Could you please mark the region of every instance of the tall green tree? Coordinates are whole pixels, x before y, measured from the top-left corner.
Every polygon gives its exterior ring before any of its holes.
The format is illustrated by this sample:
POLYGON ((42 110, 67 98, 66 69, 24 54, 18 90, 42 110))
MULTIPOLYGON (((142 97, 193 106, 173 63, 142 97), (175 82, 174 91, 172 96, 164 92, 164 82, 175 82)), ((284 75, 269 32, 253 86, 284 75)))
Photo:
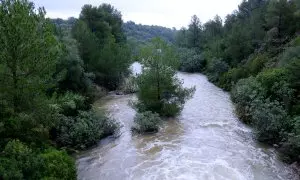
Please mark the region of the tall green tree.
POLYGON ((138 99, 137 107, 139 111, 150 111, 155 112, 163 116, 174 116, 178 114, 182 108, 185 102, 192 94, 193 89, 187 89, 183 88, 180 80, 175 76, 179 63, 179 61, 173 47, 167 44, 159 38, 156 38, 152 40, 151 44, 146 47, 142 50, 141 57, 143 60, 144 69, 142 74, 138 77, 138 84, 139 90, 137 95, 138 99))
POLYGON ((111 33, 115 39, 117 44, 118 43, 125 42, 126 39, 124 33, 122 29, 123 22, 121 13, 112 6, 109 4, 103 4, 97 7, 93 7, 92 5, 84 5, 81 12, 80 17, 79 19, 85 22, 89 28, 96 36, 102 43, 108 38, 109 38, 111 33))
POLYGON ((85 5, 83 8, 79 19, 73 28, 72 32, 74 37, 79 42, 79 51, 85 67, 88 72, 92 72, 95 74, 95 78, 94 82, 99 85, 107 88, 110 90, 115 90, 119 86, 122 79, 128 72, 128 68, 131 62, 130 51, 127 45, 125 36, 121 27, 123 23, 120 12, 115 9, 111 6, 106 4, 103 4, 98 7, 94 7, 90 5, 85 5))
POLYGON ((1 80, 0 94, 9 107, 11 107, 12 112, 17 113, 25 109, 29 108, 34 99, 51 84, 51 76, 54 70, 57 58, 59 45, 53 33, 53 27, 45 17, 45 11, 42 7, 35 11, 33 3, 30 3, 26 0, 2 0, 0 6, 0 45, 1 49, 0 56, 0 74, 1 80))
POLYGON ((200 48, 201 44, 201 39, 202 25, 199 18, 195 15, 193 15, 191 19, 191 21, 188 28, 188 46, 191 48, 200 48))

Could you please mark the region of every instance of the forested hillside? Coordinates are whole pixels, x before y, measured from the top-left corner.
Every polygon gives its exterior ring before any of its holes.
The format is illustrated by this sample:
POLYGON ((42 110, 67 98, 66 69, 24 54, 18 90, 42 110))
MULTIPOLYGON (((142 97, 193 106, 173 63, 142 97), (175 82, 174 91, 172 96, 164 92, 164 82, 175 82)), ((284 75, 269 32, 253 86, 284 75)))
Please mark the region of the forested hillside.
POLYGON ((153 26, 137 24, 133 23, 135 22, 130 21, 125 23, 124 22, 123 28, 128 39, 128 40, 132 40, 137 42, 138 43, 145 43, 156 37, 159 37, 165 41, 170 43, 174 43, 175 41, 175 37, 176 29, 172 29, 164 27, 151 25, 153 26))
POLYGON ((241 120, 255 127, 257 139, 275 146, 284 154, 283 158, 291 162, 299 161, 300 147, 300 40, 299 32, 300 28, 300 1, 296 0, 248 0, 241 3, 236 11, 226 17, 224 22, 218 16, 202 25, 197 15, 192 17, 192 21, 187 29, 182 29, 178 32, 176 37, 177 45, 181 54, 181 70, 191 72, 202 72, 208 75, 209 80, 226 90, 231 91, 232 99, 236 105, 236 110, 241 120))

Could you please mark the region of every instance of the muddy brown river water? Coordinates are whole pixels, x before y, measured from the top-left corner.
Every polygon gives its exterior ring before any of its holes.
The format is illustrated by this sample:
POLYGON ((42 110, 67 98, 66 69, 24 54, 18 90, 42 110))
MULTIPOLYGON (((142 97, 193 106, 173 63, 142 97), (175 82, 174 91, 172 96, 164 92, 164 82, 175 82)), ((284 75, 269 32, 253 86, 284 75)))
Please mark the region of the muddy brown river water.
POLYGON ((159 133, 152 135, 132 135, 130 129, 133 123, 135 112, 127 103, 136 97, 133 95, 128 95, 122 96, 110 95, 100 102, 96 104, 97 108, 105 108, 110 112, 112 116, 122 124, 121 133, 120 137, 116 139, 110 138, 101 141, 97 147, 78 155, 77 160, 78 179, 83 180, 278 180, 298 179, 289 166, 283 163, 278 159, 276 151, 272 148, 258 143, 253 137, 252 129, 248 127, 239 121, 234 113, 234 107, 228 94, 210 83, 204 75, 179 73, 178 77, 184 81, 184 86, 189 87, 196 86, 196 91, 194 97, 186 103, 185 107, 179 117, 165 121, 159 133))

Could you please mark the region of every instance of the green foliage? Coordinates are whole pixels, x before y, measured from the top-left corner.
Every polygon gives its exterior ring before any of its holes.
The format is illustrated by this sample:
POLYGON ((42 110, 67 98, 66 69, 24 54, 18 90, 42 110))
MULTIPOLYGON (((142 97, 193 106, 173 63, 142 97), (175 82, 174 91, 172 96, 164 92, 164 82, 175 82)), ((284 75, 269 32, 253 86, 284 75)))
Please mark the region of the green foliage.
POLYGON ((76 179, 76 170, 75 163, 74 159, 69 156, 66 152, 52 149, 48 149, 48 150, 40 155, 41 160, 42 158, 43 166, 43 178, 41 179, 47 180, 54 179, 58 179, 71 180, 76 179))
POLYGON ((256 75, 264 69, 266 64, 268 61, 269 60, 267 54, 256 54, 258 55, 254 55, 254 57, 250 57, 250 58, 245 65, 245 68, 247 68, 249 73, 249 74, 254 76, 256 75))
POLYGON ((258 74, 257 79, 265 90, 266 95, 269 97, 273 100, 277 100, 281 102, 290 103, 293 93, 288 82, 288 78, 287 71, 284 69, 270 69, 258 74))
POLYGON ((78 45, 75 39, 70 36, 70 30, 66 30, 62 29, 62 33, 61 42, 63 46, 63 49, 56 67, 56 71, 54 75, 58 84, 58 88, 61 93, 68 91, 72 91, 83 95, 87 95, 91 96, 90 93, 92 90, 92 81, 94 74, 85 72, 84 64, 80 57, 78 50, 78 45))
POLYGON ((290 125, 288 121, 288 115, 283 106, 277 101, 261 100, 256 99, 252 104, 252 123, 257 131, 257 136, 258 140, 272 144, 280 142, 282 137, 281 138, 281 133, 288 129, 290 125))
POLYGON ((147 25, 135 24, 134 22, 130 21, 129 21, 123 24, 123 26, 124 32, 128 39, 133 39, 139 43, 140 44, 144 44, 148 41, 156 37, 160 37, 161 38, 165 41, 169 43, 174 43, 175 41, 175 36, 176 30, 159 26, 150 25, 152 26, 147 25))
POLYGON ((225 62, 220 59, 217 59, 215 58, 209 61, 208 60, 207 71, 208 77, 211 82, 218 82, 220 77, 225 73, 228 71, 229 67, 226 62, 225 62))
POLYGON ((138 78, 138 84, 139 90, 137 94, 138 98, 138 101, 136 105, 137 109, 141 112, 146 111, 151 111, 159 114, 163 116, 174 116, 178 114, 181 110, 185 102, 192 94, 193 89, 187 89, 182 87, 182 83, 175 75, 178 64, 178 60, 176 56, 172 47, 168 45, 164 42, 159 39, 154 39, 152 43, 141 52, 143 52, 142 56, 143 62, 145 67, 142 74, 138 78))
POLYGON ((125 42, 125 36, 122 30, 122 24, 123 24, 121 12, 120 12, 112 6, 110 4, 106 4, 104 3, 97 7, 93 7, 92 5, 84 5, 81 12, 80 16, 80 20, 81 20, 86 23, 86 24, 90 30, 92 30, 94 34, 100 42, 104 41, 112 35, 115 39, 117 43, 120 43, 125 42))
POLYGON ((178 50, 180 59, 180 70, 184 72, 201 72, 204 68, 206 64, 206 62, 202 54, 198 54, 195 49, 192 49, 182 48, 178 50))
POLYGON ((279 58, 279 66, 282 67, 287 65, 291 63, 293 63, 293 61, 298 61, 296 60, 300 59, 300 45, 296 46, 292 46, 287 48, 286 49, 279 58))
POLYGON ((75 24, 72 31, 73 36, 79 42, 79 52, 84 64, 86 71, 94 73, 96 77, 94 81, 97 85, 103 86, 111 90, 115 90, 120 84, 124 76, 128 74, 128 68, 131 63, 130 58, 130 50, 126 44, 126 39, 122 29, 122 24, 121 13, 108 4, 103 4, 98 7, 94 7, 90 5, 85 5, 82 10, 79 20, 75 24))
POLYGON ((244 122, 248 123, 252 123, 252 116, 251 111, 253 102, 256 100, 261 100, 266 98, 265 90, 264 89, 260 83, 253 77, 248 77, 250 78, 239 80, 235 86, 234 87, 231 93, 233 102, 236 103, 236 110, 238 115, 244 122))
POLYGON ((200 49, 201 44, 200 43, 201 41, 202 25, 199 18, 195 15, 193 15, 191 19, 191 24, 190 22, 189 27, 187 33, 187 44, 189 48, 195 48, 200 49))
POLYGON ((24 110, 28 107, 30 107, 30 102, 36 98, 37 94, 48 88, 51 83, 50 79, 55 67, 58 51, 58 44, 53 34, 53 29, 49 22, 45 18, 45 14, 44 9, 39 9, 36 11, 32 3, 30 3, 24 0, 5 0, 1 2, 0 9, 0 22, 1 26, 0 31, 0 46, 3 47, 0 53, 0 94, 4 97, 7 104, 11 107, 14 112, 19 112, 24 110))
POLYGON ((101 138, 114 134, 118 128, 118 124, 117 124, 112 120, 108 118, 101 113, 97 113, 93 111, 81 111, 78 116, 74 117, 69 116, 61 116, 59 123, 56 130, 56 140, 59 145, 65 147, 79 149, 79 150, 88 148, 96 144, 101 138))
POLYGON ((300 116, 296 116, 292 121, 293 125, 293 128, 290 134, 288 134, 288 141, 284 143, 283 148, 280 150, 282 151, 289 155, 290 159, 288 160, 291 162, 296 161, 299 159, 300 149, 300 116))
POLYGON ((289 64, 288 64, 286 68, 287 70, 287 72, 289 76, 289 81, 292 87, 298 91, 300 91, 300 77, 299 79, 300 75, 300 58, 296 59, 289 64))
POLYGON ((58 151, 53 149, 49 149, 44 152, 35 151, 18 140, 14 140, 7 143, 0 159, 0 177, 5 180, 16 179, 63 179, 70 180, 76 178, 76 171, 75 164, 74 160, 63 151, 58 151))
POLYGON ((34 155, 31 149, 24 144, 17 140, 13 140, 13 141, 8 142, 4 149, 3 154, 0 158, 0 176, 4 179, 36 179, 40 176, 38 171, 41 167, 41 163, 37 156, 34 156, 34 155))
POLYGON ((128 75, 129 73, 128 69, 131 63, 130 58, 130 51, 127 45, 122 45, 114 43, 114 39, 110 39, 110 41, 106 44, 104 46, 101 52, 100 51, 100 56, 97 63, 93 64, 93 65, 96 70, 95 72, 96 76, 95 82, 100 85, 102 85, 107 88, 111 90, 115 90, 121 83, 124 77, 128 75))
POLYGON ((89 104, 88 106, 85 102, 85 97, 82 96, 78 94, 70 93, 72 92, 68 92, 63 95, 64 96, 59 96, 57 99, 57 105, 60 112, 62 114, 66 116, 76 116, 80 110, 85 110, 90 109, 89 104))
POLYGON ((232 68, 227 72, 223 74, 220 78, 219 83, 220 87, 226 90, 230 91, 234 84, 238 82, 238 80, 239 80, 248 76, 248 73, 246 69, 244 68, 232 68))
POLYGON ((149 133, 156 132, 159 130, 159 126, 161 122, 161 117, 160 119, 159 114, 153 113, 149 111, 147 111, 145 112, 136 114, 135 118, 134 119, 134 123, 135 123, 133 127, 132 126, 132 130, 133 132, 142 133, 149 133))

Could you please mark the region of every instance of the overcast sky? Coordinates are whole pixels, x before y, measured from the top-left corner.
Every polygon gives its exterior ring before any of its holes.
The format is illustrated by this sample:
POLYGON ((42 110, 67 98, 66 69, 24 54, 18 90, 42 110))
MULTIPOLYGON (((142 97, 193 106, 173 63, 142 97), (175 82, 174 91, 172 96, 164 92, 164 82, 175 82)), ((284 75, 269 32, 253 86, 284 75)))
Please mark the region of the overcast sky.
POLYGON ((179 28, 184 26, 186 27, 190 21, 192 15, 196 14, 203 23, 211 19, 217 14, 224 18, 228 14, 233 12, 238 6, 238 4, 243 0, 33 0, 38 7, 45 6, 48 16, 52 18, 57 18, 57 17, 65 19, 72 16, 74 17, 78 17, 82 6, 85 4, 91 4, 97 6, 103 3, 109 3, 122 12, 123 20, 127 21, 131 20, 137 23, 152 25, 159 25, 167 27, 174 27, 179 28))

